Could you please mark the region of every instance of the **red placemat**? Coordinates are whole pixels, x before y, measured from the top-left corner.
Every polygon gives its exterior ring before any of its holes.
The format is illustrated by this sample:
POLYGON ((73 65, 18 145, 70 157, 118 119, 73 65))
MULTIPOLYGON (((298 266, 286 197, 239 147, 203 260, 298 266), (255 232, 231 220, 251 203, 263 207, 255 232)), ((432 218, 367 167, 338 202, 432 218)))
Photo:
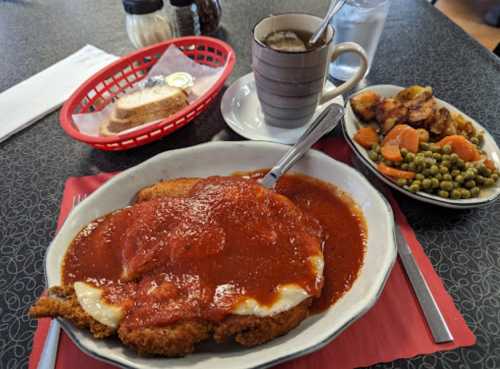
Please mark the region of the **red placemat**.
MULTIPOLYGON (((410 246, 454 337, 454 342, 443 344, 435 344, 433 340, 410 284, 399 261, 395 265, 380 298, 372 309, 352 325, 331 343, 319 351, 280 365, 279 369, 304 369, 330 366, 340 369, 369 366, 382 362, 388 362, 403 358, 409 358, 419 355, 448 350, 475 344, 476 339, 455 306, 451 297, 446 291, 440 278, 434 270, 430 261, 425 254, 413 231, 395 202, 391 201, 397 222, 410 246)), ((63 332, 60 343, 56 368, 89 369, 114 369, 112 365, 103 363, 81 352, 63 332)), ((114 175, 108 173, 94 176, 68 178, 66 184, 58 224, 59 228, 71 209, 73 196, 78 193, 90 193, 114 175)), ((343 140, 336 138, 322 140, 316 147, 338 160, 349 162, 351 154, 349 147, 343 140)), ((49 319, 41 319, 35 333, 29 368, 36 369, 49 324, 49 319)))

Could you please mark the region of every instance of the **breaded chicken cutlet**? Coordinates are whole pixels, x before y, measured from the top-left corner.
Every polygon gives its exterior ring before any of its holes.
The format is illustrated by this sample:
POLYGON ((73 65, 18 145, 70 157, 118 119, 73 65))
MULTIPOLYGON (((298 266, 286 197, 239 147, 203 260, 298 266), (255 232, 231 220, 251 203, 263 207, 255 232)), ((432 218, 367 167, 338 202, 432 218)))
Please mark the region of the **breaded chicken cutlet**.
MULTIPOLYGON (((197 318, 191 319, 182 319, 164 326, 147 326, 138 328, 128 325, 119 324, 115 329, 99 322, 86 312, 81 306, 73 288, 69 286, 50 288, 47 296, 41 297, 35 305, 30 309, 29 313, 33 318, 50 317, 61 317, 68 320, 80 328, 89 329, 96 339, 117 335, 124 344, 133 348, 141 354, 150 354, 171 357, 183 356, 194 351, 196 343, 212 338, 217 342, 224 342, 233 340, 243 346, 250 347, 264 343, 285 334, 298 325, 308 316, 312 297, 307 298, 288 310, 269 316, 243 315, 230 314, 220 321, 211 321, 197 318)), ((181 178, 173 180, 163 181, 141 190, 136 195, 135 203, 138 204, 165 197, 174 198, 182 198, 188 196, 191 190, 201 179, 197 178, 181 178)))

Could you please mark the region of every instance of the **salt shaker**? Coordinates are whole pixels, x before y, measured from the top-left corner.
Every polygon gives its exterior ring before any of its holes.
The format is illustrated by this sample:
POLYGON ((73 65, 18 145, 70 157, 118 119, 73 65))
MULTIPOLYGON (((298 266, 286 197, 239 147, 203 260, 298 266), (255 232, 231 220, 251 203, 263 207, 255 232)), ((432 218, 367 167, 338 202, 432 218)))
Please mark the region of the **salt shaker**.
POLYGON ((163 0, 122 0, 123 5, 126 13, 126 27, 129 38, 132 43, 136 48, 140 48, 160 42, 174 37, 174 28, 163 8, 163 0))
POLYGON ((198 7, 194 0, 170 0, 170 4, 172 5, 176 26, 176 32, 177 36, 201 35, 201 28, 198 7))

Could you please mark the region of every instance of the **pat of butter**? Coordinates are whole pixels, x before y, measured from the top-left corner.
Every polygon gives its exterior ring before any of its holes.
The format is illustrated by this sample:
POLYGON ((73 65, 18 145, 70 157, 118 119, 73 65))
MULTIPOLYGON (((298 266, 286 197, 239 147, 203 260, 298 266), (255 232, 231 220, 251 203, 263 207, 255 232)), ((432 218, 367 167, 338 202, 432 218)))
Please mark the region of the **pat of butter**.
POLYGON ((189 74, 185 72, 177 72, 169 75, 165 77, 165 81, 169 86, 174 87, 180 88, 188 92, 194 84, 193 77, 189 74))
POLYGON ((83 310, 98 322, 105 325, 116 329, 123 316, 123 309, 119 306, 109 304, 103 301, 102 297, 103 291, 100 289, 83 282, 75 282, 73 286, 79 303, 83 310))

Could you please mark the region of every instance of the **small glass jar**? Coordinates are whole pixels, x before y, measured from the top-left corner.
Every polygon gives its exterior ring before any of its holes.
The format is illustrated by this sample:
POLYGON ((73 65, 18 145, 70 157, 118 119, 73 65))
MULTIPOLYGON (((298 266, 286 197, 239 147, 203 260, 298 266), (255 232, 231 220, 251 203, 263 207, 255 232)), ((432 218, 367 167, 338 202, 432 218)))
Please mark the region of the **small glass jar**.
POLYGON ((170 2, 174 16, 175 22, 176 35, 182 37, 182 36, 199 35, 201 34, 201 28, 199 14, 197 5, 194 0, 170 0, 170 2))
POLYGON ((136 48, 140 48, 161 42, 174 37, 174 29, 167 15, 163 9, 163 0, 122 0, 126 15, 126 28, 129 39, 136 48))
POLYGON ((197 5, 200 19, 201 33, 208 35, 215 33, 219 27, 222 13, 222 9, 219 0, 195 0, 197 5))

